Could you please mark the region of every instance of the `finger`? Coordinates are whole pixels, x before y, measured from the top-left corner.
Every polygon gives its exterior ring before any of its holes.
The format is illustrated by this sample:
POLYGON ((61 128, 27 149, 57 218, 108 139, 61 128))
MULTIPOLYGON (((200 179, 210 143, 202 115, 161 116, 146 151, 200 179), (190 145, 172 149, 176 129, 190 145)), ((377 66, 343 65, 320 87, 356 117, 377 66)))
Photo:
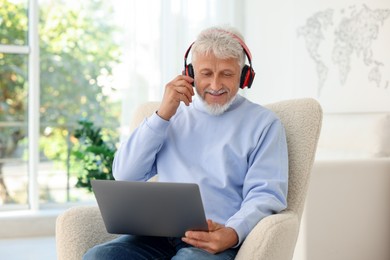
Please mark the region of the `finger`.
POLYGON ((188 93, 188 91, 180 89, 176 90, 177 95, 178 95, 179 100, 184 102, 188 105, 191 101, 192 103, 192 97, 191 93, 188 93))
MULTIPOLYGON (((180 83, 176 82, 171 82, 166 86, 166 90, 164 96, 165 99, 174 101, 178 103, 181 101, 185 102, 185 103, 189 104, 189 102, 192 102, 192 94, 185 85, 180 85, 180 83)), ((182 84, 188 84, 186 83, 182 82, 184 83, 182 84)))
POLYGON ((204 241, 190 238, 186 237, 184 237, 183 236, 182 241, 188 244, 201 249, 207 250, 210 248, 209 244, 211 243, 204 241))
POLYGON ((187 81, 180 79, 176 79, 166 85, 166 91, 181 94, 183 94, 187 96, 190 100, 195 93, 193 88, 187 81))
POLYGON ((188 87, 188 90, 192 90, 192 84, 194 80, 193 78, 186 76, 184 76, 180 75, 176 77, 166 85, 176 86, 180 86, 180 85, 188 87))
POLYGON ((173 92, 172 94, 172 98, 177 101, 180 102, 182 101, 183 102, 187 105, 189 105, 192 101, 192 95, 183 87, 176 87, 173 92))
POLYGON ((184 80, 190 84, 192 88, 192 83, 194 82, 194 78, 193 78, 189 76, 184 75, 180 75, 176 78, 179 79, 180 79, 184 80))
POLYGON ((208 226, 208 230, 210 231, 214 231, 215 229, 214 222, 212 220, 208 219, 207 222, 208 226))
POLYGON ((186 75, 180 75, 178 76, 182 76, 180 77, 186 80, 191 83, 194 81, 194 78, 191 77, 186 75))
POLYGON ((184 242, 197 248, 203 249, 204 250, 212 254, 214 254, 218 252, 217 248, 213 248, 212 243, 194 239, 190 239, 190 238, 183 237, 182 240, 184 242))
POLYGON ((185 237, 190 239, 199 240, 209 240, 209 236, 208 238, 209 233, 208 232, 200 231, 188 231, 185 233, 185 237))
POLYGON ((209 232, 215 231, 224 227, 225 226, 220 224, 216 222, 215 222, 210 219, 207 220, 207 221, 209 232))
POLYGON ((175 90, 179 93, 187 95, 187 97, 191 97, 195 94, 192 86, 190 86, 186 83, 180 84, 180 82, 179 81, 175 87, 175 90))
POLYGON ((182 94, 180 94, 179 100, 185 103, 186 106, 190 106, 188 105, 192 102, 192 98, 188 98, 186 95, 182 94))
POLYGON ((174 80, 176 80, 175 84, 181 86, 188 88, 186 89, 192 94, 190 95, 194 95, 194 89, 192 84, 194 80, 193 78, 186 76, 179 76, 174 80))

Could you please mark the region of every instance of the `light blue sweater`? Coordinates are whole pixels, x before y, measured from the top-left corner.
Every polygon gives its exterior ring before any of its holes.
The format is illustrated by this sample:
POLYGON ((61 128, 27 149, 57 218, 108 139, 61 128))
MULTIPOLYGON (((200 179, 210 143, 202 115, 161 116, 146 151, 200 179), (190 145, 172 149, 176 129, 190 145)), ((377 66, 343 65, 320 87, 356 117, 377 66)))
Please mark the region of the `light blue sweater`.
POLYGON ((237 232, 240 244, 259 220, 271 214, 276 213, 286 208, 286 204, 288 181, 288 162, 287 147, 284 129, 281 123, 274 113, 263 107, 253 103, 238 94, 231 107, 224 113, 218 116, 213 116, 207 113, 202 102, 195 98, 191 106, 180 105, 175 115, 168 121, 162 119, 155 113, 143 122, 126 141, 122 143, 115 156, 113 167, 113 173, 116 180, 145 181, 158 173, 160 182, 182 182, 199 184, 207 218, 233 228, 237 232))

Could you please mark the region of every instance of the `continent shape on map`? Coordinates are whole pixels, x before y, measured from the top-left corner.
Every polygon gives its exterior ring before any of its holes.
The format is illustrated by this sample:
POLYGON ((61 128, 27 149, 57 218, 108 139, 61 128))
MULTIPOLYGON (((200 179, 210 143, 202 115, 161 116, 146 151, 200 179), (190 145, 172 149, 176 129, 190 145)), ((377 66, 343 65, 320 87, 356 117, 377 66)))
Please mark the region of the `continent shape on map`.
POLYGON ((318 79, 318 91, 321 91, 327 78, 328 74, 328 67, 323 60, 319 50, 321 43, 326 40, 324 33, 329 27, 333 26, 333 9, 326 9, 328 10, 318 12, 313 15, 306 20, 306 25, 298 28, 297 32, 298 36, 301 36, 305 39, 306 49, 310 56, 316 64, 316 68, 318 79))

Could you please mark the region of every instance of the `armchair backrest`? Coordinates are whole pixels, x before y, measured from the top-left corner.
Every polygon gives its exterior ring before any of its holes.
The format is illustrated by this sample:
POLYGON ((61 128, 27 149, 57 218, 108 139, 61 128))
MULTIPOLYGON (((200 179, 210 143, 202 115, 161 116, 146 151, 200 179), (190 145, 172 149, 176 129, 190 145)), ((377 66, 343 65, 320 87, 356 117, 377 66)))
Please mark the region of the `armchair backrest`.
POLYGON ((151 102, 146 102, 138 106, 133 115, 132 116, 130 123, 130 132, 134 131, 135 128, 147 117, 148 117, 158 110, 160 103, 161 102, 154 101, 156 102, 149 101, 151 102))
POLYGON ((322 123, 322 110, 320 105, 316 100, 309 98, 301 98, 303 99, 287 100, 265 106, 275 112, 281 120, 285 128, 286 132, 288 146, 289 168, 288 209, 298 214, 300 221, 302 214, 310 177, 311 170, 313 165, 322 123))

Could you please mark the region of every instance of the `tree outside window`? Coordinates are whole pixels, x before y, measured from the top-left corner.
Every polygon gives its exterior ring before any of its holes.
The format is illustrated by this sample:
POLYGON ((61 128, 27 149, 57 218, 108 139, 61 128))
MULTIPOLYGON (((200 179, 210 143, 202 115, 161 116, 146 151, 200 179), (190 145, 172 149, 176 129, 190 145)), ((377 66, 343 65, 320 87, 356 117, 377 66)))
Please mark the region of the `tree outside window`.
MULTIPOLYGON (((72 135, 80 119, 87 119, 103 127, 104 138, 115 140, 119 137, 116 130, 119 125, 120 103, 111 97, 116 88, 112 84, 112 69, 120 62, 121 52, 119 45, 120 31, 113 22, 112 11, 109 1, 98 0, 84 1, 40 1, 39 37, 40 41, 40 132, 40 198, 42 202, 63 202, 67 200, 79 200, 78 195, 73 195, 65 190, 70 179, 72 189, 80 167, 70 155, 70 151, 77 141, 72 135)), ((0 204, 25 204, 27 200, 27 185, 28 180, 26 171, 18 172, 28 159, 27 146, 27 128, 26 124, 28 116, 27 102, 28 92, 27 55, 0 53, 0 204)), ((26 45, 26 33, 28 29, 28 19, 25 4, 9 0, 0 0, 0 45, 26 45)))

